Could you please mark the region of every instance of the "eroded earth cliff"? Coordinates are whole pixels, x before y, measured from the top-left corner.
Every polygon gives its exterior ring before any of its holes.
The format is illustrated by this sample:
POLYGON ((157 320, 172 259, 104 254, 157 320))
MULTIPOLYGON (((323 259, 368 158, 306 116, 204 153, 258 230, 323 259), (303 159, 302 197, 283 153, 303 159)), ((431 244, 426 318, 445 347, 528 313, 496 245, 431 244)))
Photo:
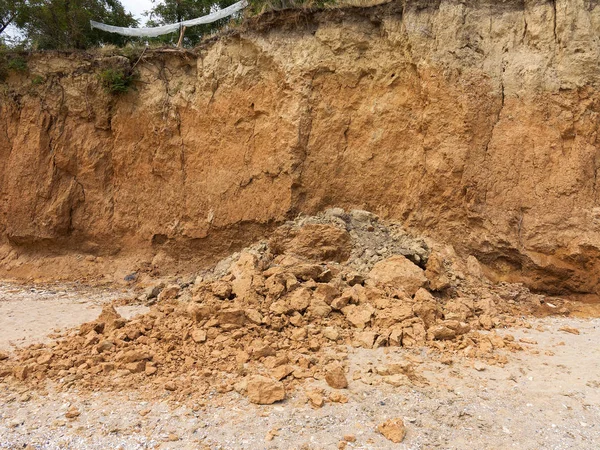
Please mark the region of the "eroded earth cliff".
POLYGON ((136 89, 118 97, 104 92, 97 75, 103 67, 137 63, 122 57, 79 54, 38 53, 28 56, 28 73, 11 73, 0 93, 0 271, 14 277, 43 274, 50 277, 108 274, 123 261, 123 273, 155 266, 206 264, 264 234, 286 219, 334 206, 371 210, 426 235, 453 245, 459 253, 475 256, 497 280, 524 281, 530 288, 548 292, 600 293, 600 152, 597 140, 600 105, 598 86, 600 63, 600 2, 592 0, 420 1, 405 0, 368 8, 283 12, 263 16, 190 52, 146 51, 136 65, 136 89))

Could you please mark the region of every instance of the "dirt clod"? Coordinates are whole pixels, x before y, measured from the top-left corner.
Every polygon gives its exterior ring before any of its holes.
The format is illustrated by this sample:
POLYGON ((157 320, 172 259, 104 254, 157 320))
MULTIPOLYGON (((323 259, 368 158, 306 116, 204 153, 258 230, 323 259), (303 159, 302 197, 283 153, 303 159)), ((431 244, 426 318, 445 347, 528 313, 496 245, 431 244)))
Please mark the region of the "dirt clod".
POLYGON ((316 408, 320 408, 324 405, 325 401, 324 397, 323 397, 322 393, 316 390, 312 390, 305 393, 311 405, 316 408))
POLYGON ((558 330, 561 331, 572 334, 579 335, 580 333, 580 331, 576 328, 565 326, 562 327, 558 330))
POLYGON ((399 443, 403 441, 406 431, 403 420, 400 418, 396 418, 394 419, 390 419, 378 425, 377 430, 386 438, 391 441, 395 443, 399 443))
POLYGON ((81 413, 77 407, 73 406, 71 406, 67 411, 64 416, 68 419, 74 419, 80 416, 81 413))
POLYGON ((369 272, 369 278, 373 280, 377 283, 386 284, 394 284, 400 286, 409 295, 414 295, 420 288, 424 286, 427 281, 423 270, 405 257, 401 255, 394 255, 374 265, 373 269, 369 272))
POLYGON ((247 397, 252 403, 268 405, 285 399, 285 389, 282 383, 262 376, 254 376, 247 382, 247 397))
POLYGON ((346 376, 342 367, 338 365, 334 365, 326 370, 325 379, 328 385, 333 388, 338 389, 344 389, 348 387, 348 382, 346 376))

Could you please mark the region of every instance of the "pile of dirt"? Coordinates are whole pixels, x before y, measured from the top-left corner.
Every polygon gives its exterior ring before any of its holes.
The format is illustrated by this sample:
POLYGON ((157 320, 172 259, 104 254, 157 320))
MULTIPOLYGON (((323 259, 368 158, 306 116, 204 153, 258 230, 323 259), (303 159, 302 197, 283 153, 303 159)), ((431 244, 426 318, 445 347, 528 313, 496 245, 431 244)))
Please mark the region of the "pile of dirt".
MULTIPOLYGON (((474 256, 462 261, 451 249, 407 234, 398 224, 384 223, 367 211, 332 209, 314 217, 302 218, 279 227, 267 242, 261 242, 217 264, 213 269, 199 274, 193 282, 151 285, 139 298, 153 304, 148 313, 126 321, 109 305, 96 320, 65 334, 61 340, 48 345, 33 345, 0 362, 0 376, 37 384, 48 378, 64 389, 72 387, 91 389, 118 389, 143 387, 148 396, 160 396, 169 390, 177 400, 200 399, 208 390, 244 392, 255 403, 266 404, 285 399, 286 393, 307 379, 324 379, 334 391, 327 395, 330 401, 345 401, 345 396, 334 390, 348 387, 344 360, 349 346, 369 348, 392 346, 436 349, 441 359, 455 353, 499 364, 506 362, 505 350, 518 350, 522 347, 510 335, 500 336, 493 328, 525 324, 520 315, 539 312, 568 313, 560 302, 532 293, 520 285, 502 283, 494 286, 485 278, 474 256)), ((410 361, 376 370, 390 384, 423 382, 410 361)), ((307 398, 317 406, 323 403, 323 392, 312 392, 307 398)))

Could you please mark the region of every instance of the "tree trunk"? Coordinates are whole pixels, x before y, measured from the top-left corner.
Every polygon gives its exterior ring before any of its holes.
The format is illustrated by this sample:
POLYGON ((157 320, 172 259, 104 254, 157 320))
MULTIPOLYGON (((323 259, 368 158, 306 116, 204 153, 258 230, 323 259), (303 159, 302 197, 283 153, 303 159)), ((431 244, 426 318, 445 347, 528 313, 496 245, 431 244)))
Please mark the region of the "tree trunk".
POLYGON ((183 40, 186 29, 186 28, 184 25, 182 28, 181 26, 179 41, 178 39, 177 46, 178 48, 182 47, 183 40))

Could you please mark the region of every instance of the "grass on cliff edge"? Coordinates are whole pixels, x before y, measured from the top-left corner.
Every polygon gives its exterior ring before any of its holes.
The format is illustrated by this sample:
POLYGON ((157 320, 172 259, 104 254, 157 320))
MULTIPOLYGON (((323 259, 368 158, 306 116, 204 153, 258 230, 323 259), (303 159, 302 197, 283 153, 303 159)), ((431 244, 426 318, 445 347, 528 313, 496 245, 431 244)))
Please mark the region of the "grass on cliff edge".
POLYGON ((102 85, 109 94, 121 94, 125 93, 131 89, 136 78, 136 74, 127 72, 123 69, 117 68, 108 68, 101 71, 98 76, 102 85))

